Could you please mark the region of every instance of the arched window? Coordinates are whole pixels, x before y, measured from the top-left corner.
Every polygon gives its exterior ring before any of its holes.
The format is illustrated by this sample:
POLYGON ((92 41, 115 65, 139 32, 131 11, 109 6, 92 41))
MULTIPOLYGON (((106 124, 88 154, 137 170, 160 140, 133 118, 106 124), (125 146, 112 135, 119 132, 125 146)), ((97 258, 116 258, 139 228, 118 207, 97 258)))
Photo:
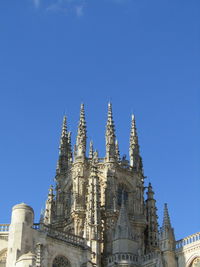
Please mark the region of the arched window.
POLYGON ((58 256, 54 259, 52 267, 70 267, 70 264, 67 258, 63 256, 58 256))
POLYGON ((194 259, 190 266, 191 267, 200 267, 200 257, 198 257, 194 259))

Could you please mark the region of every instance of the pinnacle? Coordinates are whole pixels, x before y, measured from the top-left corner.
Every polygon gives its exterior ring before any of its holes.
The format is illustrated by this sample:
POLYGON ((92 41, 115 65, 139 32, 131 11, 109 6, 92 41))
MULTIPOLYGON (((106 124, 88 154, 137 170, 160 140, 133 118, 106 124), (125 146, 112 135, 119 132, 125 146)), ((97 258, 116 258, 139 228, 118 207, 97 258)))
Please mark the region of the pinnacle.
POLYGON ((130 142, 132 142, 137 143, 138 141, 137 132, 136 123, 135 116, 133 113, 131 116, 131 127, 130 142))
POLYGON ((89 156, 90 159, 94 158, 93 157, 94 151, 93 146, 93 142, 91 139, 90 143, 89 156))
POLYGON ((76 153, 78 156, 82 156, 85 155, 86 147, 86 127, 85 114, 84 105, 82 102, 80 109, 80 118, 78 128, 78 132, 76 142, 76 153))
POLYGON ((134 114, 132 114, 131 119, 131 124, 130 141, 129 151, 130 161, 130 166, 131 166, 137 169, 142 171, 142 159, 140 155, 139 148, 138 138, 136 124, 135 118, 134 114))
POLYGON ((51 185, 49 189, 49 195, 52 196, 53 196, 53 185, 51 185))
POLYGON ((152 200, 154 199, 154 193, 151 183, 149 183, 148 188, 147 195, 147 199, 152 200))
POLYGON ((112 111, 112 105, 109 101, 108 106, 108 112, 107 125, 111 125, 113 128, 114 131, 114 128, 113 116, 112 111))
POLYGON ((164 206, 164 212, 163 223, 162 227, 165 228, 166 227, 171 228, 171 225, 170 218, 168 210, 167 203, 165 203, 164 206))
POLYGON ((68 139, 67 132, 67 119, 65 115, 63 118, 63 120, 62 129, 60 143, 60 154, 66 154, 67 146, 68 139))
POLYGON ((67 135, 67 117, 65 116, 63 117, 63 121, 62 130, 61 137, 66 137, 67 135))

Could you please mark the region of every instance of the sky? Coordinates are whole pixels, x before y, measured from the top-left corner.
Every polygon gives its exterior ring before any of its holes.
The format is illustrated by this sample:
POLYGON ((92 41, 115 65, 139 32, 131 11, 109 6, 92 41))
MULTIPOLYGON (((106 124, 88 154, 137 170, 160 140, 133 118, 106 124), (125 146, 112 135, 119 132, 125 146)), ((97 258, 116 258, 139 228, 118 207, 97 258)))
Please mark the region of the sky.
POLYGON ((128 154, 131 114, 135 113, 139 139, 140 149, 144 164, 145 184, 152 183, 158 209, 159 223, 162 223, 163 209, 164 203, 168 203, 169 211, 177 240, 200 230, 200 196, 199 192, 200 184, 200 119, 200 4, 200 0, 23 0, 19 1, 9 0, 0 0, 0 7, 0 163, 1 186, 0 201, 0 223, 9 223, 13 205, 24 202, 32 206, 35 211, 35 221, 37 222, 46 199, 49 187, 54 181, 63 114, 67 114, 68 128, 72 133, 72 143, 75 143, 81 102, 85 104, 88 144, 91 138, 101 157, 105 156, 105 129, 108 101, 112 102, 116 132, 121 155, 128 154))

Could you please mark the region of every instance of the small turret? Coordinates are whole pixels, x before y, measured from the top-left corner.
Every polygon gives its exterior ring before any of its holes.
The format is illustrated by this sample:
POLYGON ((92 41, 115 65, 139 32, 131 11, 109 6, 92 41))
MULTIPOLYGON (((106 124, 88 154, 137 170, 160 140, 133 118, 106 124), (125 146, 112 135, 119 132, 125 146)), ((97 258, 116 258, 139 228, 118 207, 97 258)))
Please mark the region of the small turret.
MULTIPOLYGON (((20 257, 20 261, 22 262, 20 266, 25 266, 23 260, 23 255, 28 253, 33 250, 33 246, 34 242, 33 233, 34 230, 32 228, 34 220, 34 212, 32 208, 24 203, 20 203, 22 204, 15 205, 12 210, 12 215, 11 224, 9 230, 8 249, 7 262, 6 266, 9 267, 18 266, 17 261, 19 261, 19 255, 20 257)), ((32 255, 28 260, 29 266, 34 266, 35 260, 35 255, 32 255)))
POLYGON ((55 212, 55 203, 53 191, 53 186, 51 185, 49 190, 48 197, 46 203, 46 205, 44 215, 43 223, 49 225, 47 224, 51 224, 54 218, 55 212))
POLYGON ((108 161, 112 161, 116 159, 116 155, 115 138, 115 131, 113 118, 112 111, 112 107, 111 103, 108 103, 108 114, 106 128, 106 160, 108 161))
POLYGON ((157 211, 156 205, 156 201, 154 198, 154 191, 153 191, 151 183, 149 183, 147 194, 146 207, 147 224, 146 235, 146 252, 148 253, 158 249, 159 245, 158 234, 158 228, 157 215, 156 211, 157 211))
POLYGON ((130 136, 130 145, 129 150, 130 162, 130 166, 134 168, 137 171, 142 171, 143 167, 142 163, 142 159, 140 155, 139 146, 137 131, 135 119, 135 117, 132 113, 131 131, 130 136))
POLYGON ((168 240, 168 242, 165 242, 165 249, 169 250, 173 250, 175 247, 175 240, 174 231, 171 225, 170 218, 167 205, 165 202, 164 207, 163 223, 162 226, 160 230, 160 239, 163 240, 168 240))
POLYGON ((170 218, 167 205, 165 202, 164 207, 164 211, 163 222, 162 226, 160 230, 160 246, 161 250, 163 253, 164 259, 167 264, 167 266, 173 267, 177 267, 177 265, 175 253, 175 240, 174 231, 171 225, 170 218))
POLYGON ((76 150, 75 152, 76 158, 85 158, 86 146, 86 138, 87 140, 86 131, 86 124, 85 117, 84 104, 81 104, 80 114, 80 118, 78 128, 78 132, 76 140, 76 144, 75 148, 76 150))

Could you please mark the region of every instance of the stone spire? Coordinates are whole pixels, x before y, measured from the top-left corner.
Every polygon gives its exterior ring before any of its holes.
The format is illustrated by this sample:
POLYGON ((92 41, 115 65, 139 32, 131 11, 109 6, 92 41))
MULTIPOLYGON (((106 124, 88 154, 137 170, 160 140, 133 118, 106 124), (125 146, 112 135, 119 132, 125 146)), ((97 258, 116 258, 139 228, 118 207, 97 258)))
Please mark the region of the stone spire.
POLYGON ((162 228, 164 229, 168 228, 166 229, 169 229, 171 228, 171 224, 168 210, 167 203, 165 203, 164 206, 164 212, 163 221, 162 228))
POLYGON ((115 130, 113 118, 112 111, 112 107, 111 103, 108 103, 108 114, 106 128, 106 157, 107 161, 113 160, 116 159, 116 155, 115 140, 115 130))
POLYGON ((158 229, 157 214, 156 201, 154 198, 154 191, 153 191, 151 183, 149 183, 147 194, 146 207, 147 224, 146 239, 146 252, 150 252, 158 248, 159 244, 158 243, 158 229))
POLYGON ((94 154, 93 143, 92 139, 90 142, 89 156, 89 159, 92 159, 94 154))
POLYGON ((165 202, 164 206, 164 210, 163 223, 161 229, 160 228, 161 239, 167 239, 171 240, 172 244, 175 240, 174 233, 174 231, 171 225, 170 218, 167 205, 165 202))
POLYGON ((133 234, 131 228, 129 219, 125 205, 124 200, 124 193, 122 193, 122 201, 120 210, 117 222, 115 229, 114 238, 114 240, 121 239, 133 239, 133 234))
POLYGON ((115 143, 116 155, 117 161, 120 161, 120 153, 119 149, 118 140, 116 140, 115 143))
POLYGON ((130 155, 130 166, 137 170, 138 171, 143 169, 142 163, 142 159, 140 155, 139 146, 137 131, 135 119, 135 117, 132 113, 131 129, 130 138, 129 157, 130 155))
POLYGON ((59 158, 57 164, 57 172, 56 170, 57 175, 60 174, 65 174, 68 168, 68 155, 69 157, 68 142, 67 125, 67 120, 66 116, 64 116, 63 121, 61 136, 60 140, 59 153, 59 158))
POLYGON ((71 132, 68 132, 68 158, 70 162, 73 162, 72 150, 71 141, 71 132))
POLYGON ((176 267, 177 265, 175 251, 175 245, 176 241, 175 240, 174 231, 171 225, 170 218, 167 206, 167 204, 164 204, 164 211, 163 222, 162 226, 160 230, 160 248, 163 254, 164 259, 168 265, 168 266, 172 267, 176 267))
POLYGON ((81 104, 80 113, 80 118, 78 128, 78 132, 76 142, 76 157, 80 157, 83 158, 85 157, 86 147, 86 138, 87 140, 86 133, 86 124, 85 117, 84 104, 81 104))
POLYGON ((51 224, 54 217, 55 207, 55 203, 53 191, 53 186, 50 186, 48 196, 46 203, 44 214, 44 216, 43 220, 44 224, 51 224))
POLYGON ((133 254, 137 253, 138 250, 137 243, 134 238, 134 237, 130 223, 129 218, 126 207, 124 201, 124 192, 122 195, 122 202, 118 218, 116 225, 114 229, 114 232, 112 250, 113 254, 124 253, 133 253, 133 254))

